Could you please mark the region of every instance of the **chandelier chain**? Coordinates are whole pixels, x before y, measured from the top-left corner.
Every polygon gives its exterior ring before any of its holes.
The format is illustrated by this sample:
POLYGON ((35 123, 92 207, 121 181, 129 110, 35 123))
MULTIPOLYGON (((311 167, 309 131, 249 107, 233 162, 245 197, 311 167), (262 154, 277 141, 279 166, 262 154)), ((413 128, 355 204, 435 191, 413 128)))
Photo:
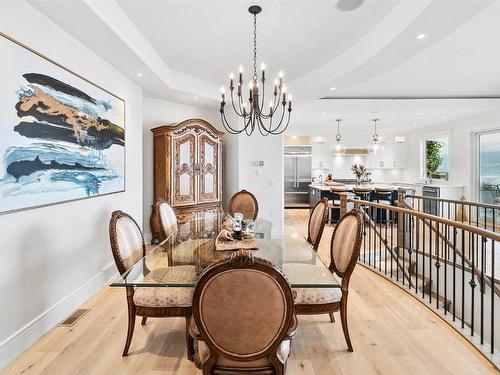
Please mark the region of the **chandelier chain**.
POLYGON ((254 57, 254 63, 253 68, 254 70, 253 75, 253 79, 256 80, 258 79, 257 72, 257 18, 255 13, 254 15, 254 51, 253 49, 254 57))

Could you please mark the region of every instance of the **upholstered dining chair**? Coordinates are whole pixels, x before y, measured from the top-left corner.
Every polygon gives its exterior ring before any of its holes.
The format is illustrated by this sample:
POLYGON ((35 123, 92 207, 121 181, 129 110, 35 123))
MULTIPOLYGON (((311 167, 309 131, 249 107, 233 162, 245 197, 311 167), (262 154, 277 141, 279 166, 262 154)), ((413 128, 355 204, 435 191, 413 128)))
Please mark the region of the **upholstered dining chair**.
POLYGON ((241 190, 233 195, 230 200, 228 206, 228 211, 231 216, 238 212, 243 214, 245 220, 255 220, 258 215, 258 204, 257 200, 254 195, 250 192, 245 190, 241 190))
MULTIPOLYGON (((189 320, 191 313, 191 308, 193 288, 181 288, 133 287, 126 287, 128 314, 128 328, 126 341, 122 356, 127 356, 135 327, 136 316, 142 316, 142 325, 145 325, 148 317, 184 317, 186 321, 186 334, 188 358, 192 360, 194 351, 193 341, 188 332, 189 320)), ((123 275, 147 254, 142 232, 136 221, 129 215, 121 211, 114 211, 111 217, 109 227, 109 233, 112 252, 118 272, 123 275)))
POLYGON ((360 250, 362 237, 361 234, 362 212, 358 209, 353 209, 341 217, 334 230, 331 240, 330 253, 331 259, 329 268, 331 272, 341 278, 341 288, 296 288, 295 309, 297 315, 304 315, 329 314, 331 322, 335 321, 333 313, 339 311, 344 335, 349 351, 353 351, 348 329, 347 314, 348 289, 351 276, 356 264, 360 250))
POLYGON ((258 374, 284 374, 288 357, 290 353, 291 340, 295 333, 297 325, 297 320, 294 312, 292 291, 285 277, 269 261, 255 257, 249 252, 240 250, 227 259, 211 266, 202 273, 195 289, 193 299, 193 315, 190 326, 190 333, 196 339, 197 351, 195 362, 202 369, 204 374, 258 374))
POLYGON ((328 216, 328 201, 325 197, 315 205, 315 206, 309 217, 308 230, 308 236, 307 240, 311 245, 316 252, 318 248, 322 237, 323 232, 328 216))
POLYGON ((161 238, 162 241, 177 231, 178 228, 177 223, 177 218, 175 213, 172 207, 165 201, 165 200, 161 199, 156 202, 156 211, 158 214, 160 224, 160 228, 161 238))
POLYGON ((329 216, 329 223, 333 223, 333 210, 336 209, 340 211, 341 202, 340 201, 340 193, 343 193, 348 191, 347 186, 345 185, 339 185, 337 186, 332 186, 330 190, 332 194, 332 199, 328 200, 329 216))

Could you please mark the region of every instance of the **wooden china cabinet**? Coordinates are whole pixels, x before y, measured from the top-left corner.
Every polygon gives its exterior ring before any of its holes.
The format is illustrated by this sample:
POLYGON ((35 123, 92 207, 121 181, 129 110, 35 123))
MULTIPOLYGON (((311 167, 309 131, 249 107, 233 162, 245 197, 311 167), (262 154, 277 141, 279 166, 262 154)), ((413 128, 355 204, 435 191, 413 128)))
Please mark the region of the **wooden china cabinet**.
POLYGON ((187 221, 196 212, 213 210, 221 207, 222 197, 222 140, 223 134, 206 121, 199 119, 190 119, 176 124, 162 126, 152 129, 154 140, 154 195, 153 210, 150 220, 153 237, 153 241, 159 241, 159 222, 154 203, 159 199, 164 199, 172 206, 180 223, 187 221))

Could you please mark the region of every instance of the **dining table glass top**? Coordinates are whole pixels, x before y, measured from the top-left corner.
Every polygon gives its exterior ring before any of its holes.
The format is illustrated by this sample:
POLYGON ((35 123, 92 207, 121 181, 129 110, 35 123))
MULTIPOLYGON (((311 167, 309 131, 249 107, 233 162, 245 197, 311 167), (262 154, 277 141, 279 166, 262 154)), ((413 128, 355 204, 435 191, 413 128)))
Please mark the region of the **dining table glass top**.
MULTIPOLYGON (((215 249, 215 240, 220 231, 223 219, 225 215, 223 211, 217 210, 206 213, 197 214, 190 220, 183 224, 166 239, 148 251, 146 255, 123 274, 117 276, 111 281, 110 286, 117 287, 194 287, 203 271, 211 264, 217 261, 231 257, 234 251, 220 251, 215 249)), ((254 237, 258 247, 254 250, 247 250, 257 257, 263 258, 269 261, 283 273, 293 288, 336 288, 341 286, 332 273, 319 257, 305 238, 298 236, 287 238, 272 238, 270 227, 270 223, 264 220, 257 219, 254 224, 254 237)))

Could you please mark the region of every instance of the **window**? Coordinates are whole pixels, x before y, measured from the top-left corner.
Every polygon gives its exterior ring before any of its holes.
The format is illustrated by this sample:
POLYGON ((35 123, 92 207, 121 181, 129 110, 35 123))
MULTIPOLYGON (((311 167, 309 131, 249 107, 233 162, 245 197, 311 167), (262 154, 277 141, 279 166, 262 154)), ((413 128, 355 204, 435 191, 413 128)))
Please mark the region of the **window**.
POLYGON ((496 131, 494 132, 483 133, 478 135, 479 166, 478 170, 479 174, 479 193, 480 202, 491 204, 500 204, 500 131, 496 131))
POLYGON ((449 169, 449 142, 448 137, 440 137, 438 138, 426 139, 424 142, 424 177, 436 179, 448 179, 449 169))

